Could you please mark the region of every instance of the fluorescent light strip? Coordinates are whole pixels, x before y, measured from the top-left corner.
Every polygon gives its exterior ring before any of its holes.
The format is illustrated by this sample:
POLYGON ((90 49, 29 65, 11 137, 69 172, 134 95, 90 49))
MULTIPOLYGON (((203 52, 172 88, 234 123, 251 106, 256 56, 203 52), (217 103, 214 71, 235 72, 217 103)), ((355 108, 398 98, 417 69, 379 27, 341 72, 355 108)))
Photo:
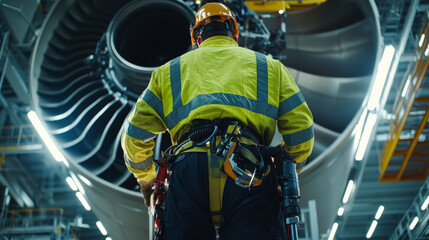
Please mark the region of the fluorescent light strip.
POLYGON ((423 44, 425 36, 425 34, 422 34, 419 41, 419 47, 421 48, 423 44))
POLYGON ((85 191, 79 180, 76 175, 72 172, 70 172, 70 174, 79 191, 83 193, 84 195, 85 193, 85 191))
POLYGON ((366 235, 366 238, 369 238, 367 239, 371 238, 374 232, 378 222, 375 220, 373 220, 369 229, 366 235))
POLYGON ((67 177, 66 180, 66 181, 70 187, 73 191, 77 191, 78 189, 76 185, 71 177, 67 177))
POLYGON ((355 157, 356 162, 357 161, 361 161, 362 160, 366 150, 371 135, 377 119, 377 114, 375 113, 369 113, 364 129, 363 133, 362 134, 355 157))
POLYGON ((410 230, 413 230, 417 224, 419 220, 419 219, 416 215, 416 218, 415 216, 411 223, 409 227, 410 230))
POLYGON ((333 240, 335 235, 338 228, 338 223, 335 222, 332 227, 330 233, 329 238, 328 236, 328 240, 333 240))
POLYGON ((376 213, 375 218, 376 220, 380 219, 381 216, 384 210, 384 206, 382 205, 380 205, 376 213))
POLYGON ((96 224, 103 236, 104 234, 104 236, 107 235, 107 232, 103 225, 100 221, 97 221, 96 224))
POLYGON ((20 197, 24 203, 28 208, 34 208, 35 205, 33 201, 28 195, 25 191, 22 191, 20 195, 20 197))
POLYGON ((344 208, 342 207, 340 207, 337 212, 338 217, 339 216, 342 216, 344 212, 344 208))
POLYGON ((368 111, 366 107, 363 111, 361 116, 358 122, 355 127, 354 131, 355 135, 355 138, 353 148, 356 150, 359 144, 360 139, 362 135, 362 131, 365 120, 367 116, 368 111))
POLYGON ((423 203, 421 207, 421 209, 423 212, 426 208, 427 209, 429 202, 429 196, 428 196, 423 203))
POLYGON ((92 186, 92 183, 85 177, 79 174, 78 175, 78 176, 86 185, 91 186, 92 186))
POLYGON ((354 184, 353 180, 349 180, 345 193, 343 197, 343 198, 342 202, 345 203, 347 203, 350 197, 351 193, 353 189, 354 184))
POLYGON ((387 45, 384 50, 381 60, 378 66, 374 84, 373 84, 370 95, 368 103, 368 106, 367 106, 370 111, 375 110, 375 109, 379 104, 380 99, 382 91, 383 91, 385 82, 391 65, 395 51, 395 48, 391 45, 387 45))
POLYGON ((53 156, 55 160, 59 162, 62 162, 67 165, 69 164, 63 155, 59 150, 48 133, 46 129, 35 112, 33 111, 29 111, 27 115, 30 121, 39 135, 42 139, 42 140, 45 144, 53 156))
POLYGON ((86 210, 89 211, 91 210, 91 207, 90 206, 83 195, 82 194, 81 192, 76 192, 76 195, 77 197, 80 201, 86 210))
POLYGON ((402 97, 406 97, 405 96, 408 90, 410 84, 411 78, 411 76, 409 75, 406 81, 405 85, 401 94, 402 97))

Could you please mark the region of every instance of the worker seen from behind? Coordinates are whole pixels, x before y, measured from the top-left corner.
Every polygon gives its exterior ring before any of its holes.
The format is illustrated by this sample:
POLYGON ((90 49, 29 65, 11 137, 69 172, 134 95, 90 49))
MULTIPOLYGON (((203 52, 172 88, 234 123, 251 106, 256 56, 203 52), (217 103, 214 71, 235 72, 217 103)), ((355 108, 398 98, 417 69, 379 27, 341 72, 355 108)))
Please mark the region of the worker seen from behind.
POLYGON ((312 115, 299 89, 288 71, 282 63, 262 54, 238 46, 239 29, 235 17, 229 8, 220 3, 208 3, 198 10, 191 31, 192 44, 197 44, 198 48, 166 63, 153 72, 149 85, 137 101, 135 107, 127 120, 122 138, 122 147, 126 156, 126 165, 139 182, 147 207, 150 200, 156 167, 152 159, 154 140, 158 133, 168 131, 175 148, 165 210, 165 232, 162 239, 215 239, 217 227, 220 239, 283 239, 284 233, 275 173, 271 159, 263 158, 260 152, 261 147, 270 145, 277 127, 282 136, 284 149, 297 161, 297 169, 302 168, 313 147, 314 140, 312 115))

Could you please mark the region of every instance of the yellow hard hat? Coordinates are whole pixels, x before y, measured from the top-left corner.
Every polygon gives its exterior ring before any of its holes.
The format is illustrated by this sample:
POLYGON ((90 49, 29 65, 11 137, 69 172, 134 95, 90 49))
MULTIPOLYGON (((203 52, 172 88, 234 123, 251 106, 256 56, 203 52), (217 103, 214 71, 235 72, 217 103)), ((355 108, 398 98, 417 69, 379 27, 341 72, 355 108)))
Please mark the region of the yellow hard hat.
POLYGON ((192 45, 195 45, 197 36, 198 35, 197 30, 213 21, 221 22, 223 23, 228 22, 232 23, 233 26, 231 30, 233 34, 233 36, 238 38, 239 32, 238 25, 236 20, 232 12, 228 7, 221 3, 207 3, 198 10, 195 16, 195 21, 191 31, 191 35, 192 45))

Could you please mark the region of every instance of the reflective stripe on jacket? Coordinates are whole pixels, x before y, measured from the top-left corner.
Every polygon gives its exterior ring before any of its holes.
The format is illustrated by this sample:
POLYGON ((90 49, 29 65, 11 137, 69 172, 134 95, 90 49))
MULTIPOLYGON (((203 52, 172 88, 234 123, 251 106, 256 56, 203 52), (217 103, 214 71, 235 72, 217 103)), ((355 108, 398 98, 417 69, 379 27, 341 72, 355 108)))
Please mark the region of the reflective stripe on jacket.
POLYGON ((265 145, 269 145, 275 133, 276 123, 285 143, 285 148, 295 159, 299 163, 303 163, 311 153, 314 141, 312 115, 299 89, 290 74, 282 63, 260 53, 239 47, 233 39, 222 36, 215 36, 204 41, 198 49, 187 53, 165 64, 154 71, 148 87, 141 95, 128 119, 122 139, 122 144, 126 157, 126 165, 135 176, 144 181, 151 180, 155 174, 155 168, 151 159, 155 134, 168 130, 175 145, 182 134, 188 130, 190 122, 194 119, 208 119, 235 118, 262 136, 265 145))

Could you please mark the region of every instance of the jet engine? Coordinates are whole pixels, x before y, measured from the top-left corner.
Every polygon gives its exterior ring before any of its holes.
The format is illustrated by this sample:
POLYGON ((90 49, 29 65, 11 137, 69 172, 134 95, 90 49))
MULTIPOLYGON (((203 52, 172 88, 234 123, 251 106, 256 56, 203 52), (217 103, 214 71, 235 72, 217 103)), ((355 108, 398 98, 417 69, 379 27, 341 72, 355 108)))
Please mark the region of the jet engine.
MULTIPOLYGON (((136 181, 124 164, 120 141, 124 121, 131 110, 135 101, 148 84, 152 71, 168 61, 192 49, 189 33, 189 25, 199 5, 192 1, 154 0, 66 0, 55 3, 45 21, 35 45, 31 61, 30 82, 32 103, 36 111, 69 163, 71 172, 75 174, 83 187, 85 196, 90 203, 95 214, 101 220, 113 239, 143 239, 149 232, 148 215, 136 181)), ((351 0, 329 0, 323 4, 282 16, 274 14, 258 14, 252 11, 241 1, 226 1, 227 5, 239 15, 240 45, 269 55, 282 61, 288 68, 301 89, 313 113, 315 121, 315 148, 306 168, 299 176, 303 207, 310 198, 317 202, 320 232, 324 232, 331 226, 353 162, 353 130, 360 115, 380 52, 380 31, 376 15, 376 7, 372 0, 357 1, 351 0)), ((161 134, 156 139, 155 159, 168 143, 168 136, 161 134)))

